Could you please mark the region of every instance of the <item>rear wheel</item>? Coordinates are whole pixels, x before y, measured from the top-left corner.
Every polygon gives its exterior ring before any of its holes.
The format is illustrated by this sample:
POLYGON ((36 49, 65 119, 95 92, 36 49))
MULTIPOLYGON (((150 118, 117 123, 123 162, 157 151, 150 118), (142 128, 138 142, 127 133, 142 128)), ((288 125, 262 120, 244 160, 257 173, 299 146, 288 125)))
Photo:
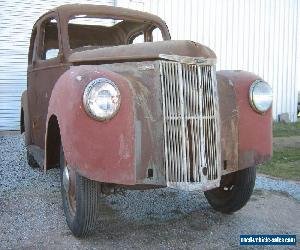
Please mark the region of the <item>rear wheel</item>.
POLYGON ((29 151, 27 147, 26 151, 27 153, 27 161, 28 165, 32 168, 38 168, 40 167, 34 158, 33 156, 29 151))
POLYGON ((66 218, 67 223, 70 229, 75 236, 80 237, 84 237, 91 232, 95 225, 97 221, 99 206, 98 198, 100 191, 100 184, 97 182, 88 179, 80 175, 72 169, 70 167, 65 159, 64 154, 63 148, 61 145, 60 154, 60 165, 61 187, 61 191, 64 211, 66 218))
POLYGON ((225 213, 231 213, 236 211, 242 208, 247 203, 251 196, 255 184, 256 174, 256 167, 251 167, 246 169, 223 176, 222 175, 221 183, 219 188, 214 189, 204 192, 205 195, 210 205, 216 210, 225 213))

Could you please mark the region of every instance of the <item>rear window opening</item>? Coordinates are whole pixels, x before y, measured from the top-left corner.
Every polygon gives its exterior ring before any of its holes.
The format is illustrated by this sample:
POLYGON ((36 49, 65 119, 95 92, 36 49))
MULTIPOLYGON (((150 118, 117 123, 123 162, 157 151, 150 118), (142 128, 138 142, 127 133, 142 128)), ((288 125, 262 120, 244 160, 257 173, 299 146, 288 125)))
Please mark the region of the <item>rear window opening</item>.
POLYGON ((111 27, 123 21, 123 20, 114 19, 104 18, 89 17, 86 15, 76 15, 78 16, 74 16, 71 20, 70 18, 69 24, 87 25, 94 26, 100 26, 111 27))

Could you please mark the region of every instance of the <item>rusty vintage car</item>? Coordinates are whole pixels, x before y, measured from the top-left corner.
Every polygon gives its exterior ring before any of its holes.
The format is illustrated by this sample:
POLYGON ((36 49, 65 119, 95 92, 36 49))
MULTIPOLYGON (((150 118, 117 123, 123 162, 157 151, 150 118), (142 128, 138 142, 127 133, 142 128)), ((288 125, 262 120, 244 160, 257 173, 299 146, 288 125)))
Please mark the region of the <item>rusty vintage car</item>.
POLYGON ((61 5, 40 17, 33 27, 28 57, 28 84, 21 101, 21 132, 25 134, 29 165, 42 167, 45 171, 51 168, 60 168, 62 200, 67 223, 74 236, 86 236, 97 222, 100 194, 109 195, 121 189, 147 189, 168 187, 190 191, 203 191, 212 208, 225 213, 231 213, 243 207, 250 198, 255 182, 257 165, 267 161, 272 156, 272 88, 257 75, 243 71, 216 71, 216 55, 211 49, 194 41, 172 41, 166 23, 155 15, 118 7, 87 5, 61 5))

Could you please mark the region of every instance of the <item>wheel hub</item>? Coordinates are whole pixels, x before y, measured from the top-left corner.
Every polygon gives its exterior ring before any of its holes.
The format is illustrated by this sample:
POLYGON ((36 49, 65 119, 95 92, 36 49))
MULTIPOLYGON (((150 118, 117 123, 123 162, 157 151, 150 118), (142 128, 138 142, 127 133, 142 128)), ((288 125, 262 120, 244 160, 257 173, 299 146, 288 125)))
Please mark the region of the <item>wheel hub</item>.
POLYGON ((65 190, 67 193, 69 192, 70 180, 69 170, 68 170, 67 166, 65 166, 63 172, 63 186, 65 190))

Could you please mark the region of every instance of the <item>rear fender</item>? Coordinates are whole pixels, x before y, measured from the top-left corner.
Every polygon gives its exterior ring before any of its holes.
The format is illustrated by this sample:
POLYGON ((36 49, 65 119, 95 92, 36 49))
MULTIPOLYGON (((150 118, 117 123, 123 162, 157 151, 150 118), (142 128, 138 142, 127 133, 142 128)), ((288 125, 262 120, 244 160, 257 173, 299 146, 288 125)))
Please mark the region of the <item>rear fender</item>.
MULTIPOLYGON (((61 140, 64 150, 66 160, 69 166, 87 178, 101 182, 131 185, 135 183, 135 164, 134 117, 134 108, 130 82, 122 76, 96 65, 73 66, 59 78, 52 92, 49 104, 47 119, 47 133, 51 133, 48 127, 51 122, 51 117, 55 117, 58 123, 61 140), (89 116, 85 111, 82 102, 84 90, 87 84, 93 80, 100 77, 104 77, 110 79, 118 86, 121 96, 121 103, 119 111, 111 120, 105 121, 97 121, 89 116)), ((46 134, 45 156, 45 169, 50 168, 51 158, 51 151, 47 150, 47 141, 50 136, 46 134)))

